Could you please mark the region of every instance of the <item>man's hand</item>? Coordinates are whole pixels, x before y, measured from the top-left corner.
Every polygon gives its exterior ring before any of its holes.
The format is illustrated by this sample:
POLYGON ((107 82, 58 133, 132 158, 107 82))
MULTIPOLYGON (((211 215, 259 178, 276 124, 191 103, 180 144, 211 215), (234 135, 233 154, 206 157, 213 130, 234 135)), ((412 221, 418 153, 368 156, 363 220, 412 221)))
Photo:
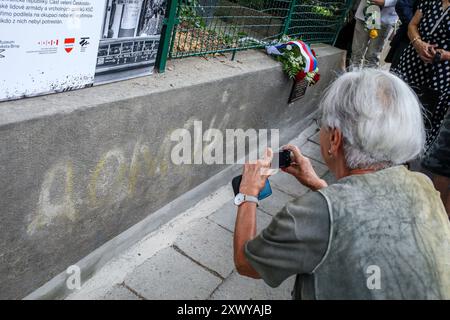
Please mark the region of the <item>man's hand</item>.
POLYGON ((284 150, 290 150, 293 154, 293 160, 290 166, 281 170, 288 173, 296 177, 299 182, 304 185, 313 190, 317 190, 327 186, 327 184, 324 180, 319 177, 313 168, 310 160, 306 157, 302 155, 298 147, 289 144, 283 147, 284 150))
POLYGON ((383 7, 385 4, 385 0, 371 0, 371 3, 375 5, 377 5, 383 7))
POLYGON ((269 175, 271 162, 273 157, 273 151, 269 148, 267 148, 264 158, 251 163, 246 163, 244 166, 239 192, 248 195, 257 196, 264 187, 267 179, 269 175))
MULTIPOLYGON (((248 261, 245 256, 245 246, 247 242, 255 237, 256 233, 256 204, 252 202, 245 202, 239 206, 236 219, 234 236, 233 240, 234 250, 234 261, 236 269, 239 274, 257 279, 261 278, 259 274, 248 261)), ((269 174, 271 174, 270 167, 273 156, 272 150, 269 147, 266 152, 263 160, 259 160, 251 163, 245 163, 241 183, 239 191, 244 194, 248 195, 257 196, 264 187, 269 174)))
POLYGON ((450 61, 450 51, 447 51, 443 49, 437 49, 436 52, 439 52, 441 55, 441 61, 450 61))
POLYGON ((436 49, 434 49, 438 46, 435 44, 433 45, 421 40, 416 40, 413 45, 419 55, 420 58, 426 63, 431 63, 435 54, 436 54, 436 49))

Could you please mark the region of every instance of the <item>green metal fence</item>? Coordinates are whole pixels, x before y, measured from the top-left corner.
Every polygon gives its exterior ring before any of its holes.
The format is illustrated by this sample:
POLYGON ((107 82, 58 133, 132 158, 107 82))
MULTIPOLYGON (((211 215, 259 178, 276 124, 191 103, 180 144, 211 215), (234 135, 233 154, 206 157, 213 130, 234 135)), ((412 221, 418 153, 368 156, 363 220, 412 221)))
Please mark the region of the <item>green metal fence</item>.
POLYGON ((166 57, 173 58, 228 52, 263 47, 274 40, 279 40, 284 34, 311 43, 333 43, 350 7, 352 0, 328 0, 324 1, 316 0, 169 0, 165 22, 162 32, 159 60, 156 66, 164 72, 166 57))
POLYGON ((324 43, 333 44, 351 6, 352 1, 344 0, 331 0, 327 1, 307 0, 298 0, 294 6, 293 13, 285 33, 293 37, 301 37, 305 42, 312 43, 324 43))

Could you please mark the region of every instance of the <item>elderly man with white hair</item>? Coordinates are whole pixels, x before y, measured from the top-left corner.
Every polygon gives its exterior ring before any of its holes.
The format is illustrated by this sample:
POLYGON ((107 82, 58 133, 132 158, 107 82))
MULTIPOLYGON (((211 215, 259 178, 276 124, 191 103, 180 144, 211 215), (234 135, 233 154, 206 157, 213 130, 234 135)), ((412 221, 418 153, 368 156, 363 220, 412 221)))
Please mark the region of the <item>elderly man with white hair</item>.
MULTIPOLYGON (((262 278, 269 286, 276 287, 293 274, 297 276, 292 298, 299 299, 450 299, 450 225, 442 202, 430 179, 423 174, 409 171, 403 164, 422 153, 425 137, 420 104, 415 95, 403 81, 388 72, 372 69, 345 73, 333 83, 324 96, 320 105, 320 144, 324 161, 337 178, 337 182, 329 186, 314 171, 310 162, 295 145, 284 146, 293 152, 293 164, 284 170, 313 191, 289 203, 273 218, 269 226, 256 236, 256 203, 248 201, 239 205, 234 237, 234 260, 238 273, 254 278, 262 278)), ((269 149, 266 158, 255 163, 245 165, 240 190, 242 194, 256 196, 265 185, 265 167, 270 167, 271 153, 269 149)))

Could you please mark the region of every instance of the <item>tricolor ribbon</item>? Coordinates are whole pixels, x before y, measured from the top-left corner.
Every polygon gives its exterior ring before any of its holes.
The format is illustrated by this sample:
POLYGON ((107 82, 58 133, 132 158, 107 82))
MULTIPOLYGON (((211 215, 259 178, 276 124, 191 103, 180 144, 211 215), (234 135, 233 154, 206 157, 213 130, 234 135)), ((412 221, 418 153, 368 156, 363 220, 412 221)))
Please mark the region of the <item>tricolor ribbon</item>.
POLYGON ((289 43, 272 46, 266 46, 266 50, 268 54, 277 55, 282 55, 283 53, 279 51, 285 49, 289 45, 294 45, 298 47, 302 56, 304 57, 305 61, 305 65, 304 72, 307 73, 316 70, 317 66, 317 60, 312 51, 308 45, 302 41, 290 41, 289 43))

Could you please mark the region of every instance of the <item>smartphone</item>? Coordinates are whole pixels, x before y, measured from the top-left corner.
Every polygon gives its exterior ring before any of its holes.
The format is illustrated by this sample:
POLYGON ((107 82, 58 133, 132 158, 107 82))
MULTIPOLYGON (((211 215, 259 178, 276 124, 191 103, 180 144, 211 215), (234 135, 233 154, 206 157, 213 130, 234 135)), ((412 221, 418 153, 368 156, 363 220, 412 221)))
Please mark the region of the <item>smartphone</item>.
MULTIPOLYGON (((267 178, 266 183, 263 189, 258 195, 258 200, 262 200, 268 197, 272 194, 272 190, 268 179, 267 178)), ((232 185, 235 196, 239 193, 239 188, 241 183, 242 177, 242 175, 241 175, 234 177, 232 180, 232 185)))
POLYGON ((278 168, 284 168, 289 167, 292 162, 291 153, 292 152, 288 150, 284 150, 278 153, 274 153, 273 157, 274 157, 275 160, 277 156, 278 158, 278 168))

